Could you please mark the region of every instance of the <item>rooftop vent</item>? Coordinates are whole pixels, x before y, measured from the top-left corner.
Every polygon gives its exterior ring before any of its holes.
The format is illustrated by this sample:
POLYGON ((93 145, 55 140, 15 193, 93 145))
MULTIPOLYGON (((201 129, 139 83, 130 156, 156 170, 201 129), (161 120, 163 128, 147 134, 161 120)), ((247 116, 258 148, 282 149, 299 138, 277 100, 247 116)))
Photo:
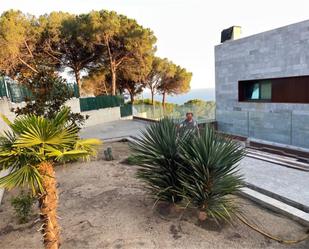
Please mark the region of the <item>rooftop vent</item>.
POLYGON ((233 26, 227 29, 224 29, 221 33, 221 43, 222 43, 229 40, 235 40, 240 38, 241 32, 241 27, 239 26, 233 26))

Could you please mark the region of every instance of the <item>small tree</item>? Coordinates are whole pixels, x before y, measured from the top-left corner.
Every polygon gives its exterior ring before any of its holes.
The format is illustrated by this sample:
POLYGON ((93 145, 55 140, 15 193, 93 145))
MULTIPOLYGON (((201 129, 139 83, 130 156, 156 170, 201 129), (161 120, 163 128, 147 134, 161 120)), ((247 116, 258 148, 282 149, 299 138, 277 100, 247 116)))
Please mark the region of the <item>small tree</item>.
POLYGON ((68 118, 69 110, 65 108, 57 114, 54 119, 48 119, 41 116, 29 115, 16 118, 13 124, 7 118, 3 117, 4 121, 10 126, 11 130, 6 132, 4 136, 0 136, 0 163, 4 169, 12 169, 7 176, 0 178, 0 186, 9 189, 20 187, 27 186, 32 190, 32 194, 39 199, 40 217, 43 223, 42 232, 46 249, 55 249, 59 248, 60 240, 59 241, 60 231, 57 219, 57 215, 58 197, 56 185, 57 185, 54 167, 56 163, 76 158, 86 158, 96 153, 95 148, 100 145, 100 141, 96 139, 89 139, 81 140, 78 136, 78 128, 73 124, 68 123, 68 118))
POLYGON ((146 87, 150 89, 151 95, 151 103, 153 106, 153 112, 155 112, 154 103, 155 105, 154 96, 155 94, 160 93, 162 94, 162 102, 163 110, 165 115, 169 113, 166 108, 167 108, 166 103, 166 95, 171 94, 171 95, 176 94, 181 94, 187 92, 190 88, 190 84, 192 73, 185 71, 187 70, 176 65, 167 59, 162 59, 158 57, 153 57, 152 62, 150 69, 144 78, 145 83, 146 87))
MULTIPOLYGON (((12 110, 18 115, 16 116, 27 114, 34 114, 39 116, 43 116, 50 119, 54 118, 55 116, 61 109, 64 106, 65 102, 74 97, 74 90, 70 89, 66 81, 52 72, 43 71, 36 74, 29 78, 23 80, 23 84, 29 89, 32 94, 33 95, 26 98, 26 105, 23 107, 18 107, 12 110)), ((74 113, 71 111, 69 111, 68 116, 70 121, 81 127, 84 123, 87 116, 84 116, 79 113, 74 113)))
POLYGON ((186 71, 186 69, 180 67, 171 62, 166 59, 164 59, 160 64, 159 68, 160 76, 160 82, 158 86, 157 87, 158 91, 162 94, 162 102, 163 108, 165 108, 166 96, 168 94, 172 95, 175 94, 180 94, 189 91, 190 87, 190 82, 192 77, 192 73, 186 71))
POLYGON ((135 98, 136 95, 141 93, 145 87, 146 86, 145 81, 146 76, 149 72, 152 65, 152 59, 151 55, 146 57, 138 60, 139 59, 132 59, 127 61, 123 63, 119 69, 118 78, 118 83, 119 83, 118 87, 121 91, 126 90, 130 95, 131 102, 133 105, 135 98))
POLYGON ((145 82, 146 86, 150 89, 151 95, 151 104, 154 105, 154 96, 158 91, 162 78, 162 73, 161 68, 162 70, 162 65, 164 62, 165 61, 158 57, 155 57, 152 62, 151 69, 145 78, 145 82))

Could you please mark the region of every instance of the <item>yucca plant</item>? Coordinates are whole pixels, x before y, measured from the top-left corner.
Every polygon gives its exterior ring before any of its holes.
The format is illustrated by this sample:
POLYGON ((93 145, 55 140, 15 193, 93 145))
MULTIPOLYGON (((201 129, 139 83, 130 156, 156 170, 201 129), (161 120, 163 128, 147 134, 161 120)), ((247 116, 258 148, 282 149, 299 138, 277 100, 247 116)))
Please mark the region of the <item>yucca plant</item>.
POLYGON ((242 178, 238 171, 237 167, 239 162, 243 157, 245 153, 239 144, 231 139, 218 135, 212 128, 207 126, 200 135, 180 145, 180 153, 182 161, 179 173, 179 181, 182 187, 182 196, 194 207, 199 209, 199 219, 204 220, 209 217, 213 218, 217 221, 222 220, 229 220, 234 213, 238 211, 237 206, 231 197, 231 195, 236 193, 243 185, 242 178))
POLYGON ((81 140, 78 136, 78 127, 68 122, 69 109, 64 108, 52 120, 39 116, 31 115, 21 116, 15 119, 13 123, 3 116, 4 121, 8 124, 11 130, 0 136, 0 164, 3 169, 10 169, 10 173, 7 176, 0 178, 0 186, 9 189, 28 186, 32 190, 32 194, 38 198, 40 211, 40 217, 43 223, 42 230, 45 248, 50 249, 55 249, 59 248, 60 242, 60 229, 57 220, 57 216, 58 196, 56 186, 56 178, 54 168, 56 163, 79 158, 89 158, 89 156, 96 154, 96 148, 101 142, 96 139, 89 139, 81 140))
POLYGON ((146 183, 146 187, 152 196, 157 200, 165 201, 173 203, 177 203, 181 200, 181 196, 179 195, 178 190, 181 186, 178 177, 180 155, 179 154, 179 140, 185 138, 178 138, 178 131, 176 123, 171 118, 164 118, 158 122, 150 124, 145 130, 141 132, 141 136, 135 139, 130 143, 130 147, 133 153, 130 157, 130 160, 135 162, 138 166, 137 174, 137 178, 146 183))

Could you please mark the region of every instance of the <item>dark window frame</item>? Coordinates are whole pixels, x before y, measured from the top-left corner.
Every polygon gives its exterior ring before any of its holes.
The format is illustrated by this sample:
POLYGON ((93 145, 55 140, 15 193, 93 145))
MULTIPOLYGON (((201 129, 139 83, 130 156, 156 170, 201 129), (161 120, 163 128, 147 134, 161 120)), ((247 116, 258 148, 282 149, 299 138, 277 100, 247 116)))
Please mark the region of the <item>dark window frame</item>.
POLYGON ((257 80, 243 81, 239 81, 239 85, 238 90, 239 92, 242 91, 242 94, 239 94, 239 101, 242 102, 272 102, 272 84, 271 80, 266 80, 262 79, 264 80, 257 80), (249 98, 247 97, 245 92, 249 90, 247 89, 254 86, 255 85, 258 84, 259 96, 259 98, 253 99, 254 98, 249 98), (262 93, 262 85, 267 85, 265 84, 270 84, 271 86, 270 98, 263 98, 262 93), (241 85, 242 83, 242 87, 241 85), (240 97, 241 96, 243 97, 240 97))
MULTIPOLYGON (((271 103, 276 103, 299 104, 309 104, 309 75, 304 75, 302 76, 295 76, 275 78, 270 78, 247 80, 242 80, 238 81, 238 102, 253 102, 260 103, 258 102, 271 103), (267 81, 271 83, 271 99, 262 99, 260 94, 260 99, 254 99, 246 98, 245 89, 248 85, 253 85, 254 83, 258 83, 267 82, 267 81)), ((261 83, 259 86, 259 93, 261 93, 261 83)))

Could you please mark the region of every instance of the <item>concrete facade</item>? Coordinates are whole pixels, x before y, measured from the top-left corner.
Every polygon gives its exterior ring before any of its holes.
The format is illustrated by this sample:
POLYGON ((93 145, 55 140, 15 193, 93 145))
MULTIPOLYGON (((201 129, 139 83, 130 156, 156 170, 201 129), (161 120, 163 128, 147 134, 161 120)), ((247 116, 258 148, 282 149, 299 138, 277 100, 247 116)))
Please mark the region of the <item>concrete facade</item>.
POLYGON ((309 75, 309 20, 236 40, 227 41, 215 47, 215 69, 216 91, 216 118, 219 130, 228 133, 300 147, 309 148, 309 104, 268 103, 254 102, 238 102, 238 81, 243 80, 250 80, 309 75))

